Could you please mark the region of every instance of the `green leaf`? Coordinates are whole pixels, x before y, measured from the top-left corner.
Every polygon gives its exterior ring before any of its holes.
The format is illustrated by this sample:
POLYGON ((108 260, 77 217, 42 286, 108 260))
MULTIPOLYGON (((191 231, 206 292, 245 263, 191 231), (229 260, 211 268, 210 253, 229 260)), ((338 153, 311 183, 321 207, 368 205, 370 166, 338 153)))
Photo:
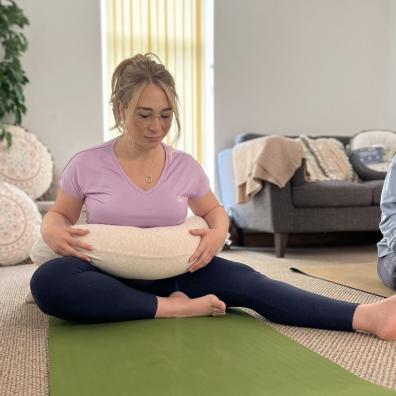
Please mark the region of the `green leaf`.
POLYGON ((12 144, 12 134, 8 131, 7 131, 3 125, 0 125, 0 142, 1 142, 5 139, 7 143, 7 148, 9 148, 12 144))
POLYGON ((7 147, 10 147, 12 144, 12 135, 11 133, 7 131, 6 134, 7 147))
MULTIPOLYGON (((29 21, 14 0, 0 0, 0 46, 3 48, 4 56, 0 63, 0 125, 5 116, 13 116, 16 124, 20 124, 23 116, 26 112, 24 92, 23 88, 29 81, 21 65, 21 57, 28 47, 28 43, 26 37, 21 31, 24 26, 29 24, 29 21)), ((11 146, 12 137, 11 133, 0 127, 0 140, 6 139, 7 143, 11 146)))

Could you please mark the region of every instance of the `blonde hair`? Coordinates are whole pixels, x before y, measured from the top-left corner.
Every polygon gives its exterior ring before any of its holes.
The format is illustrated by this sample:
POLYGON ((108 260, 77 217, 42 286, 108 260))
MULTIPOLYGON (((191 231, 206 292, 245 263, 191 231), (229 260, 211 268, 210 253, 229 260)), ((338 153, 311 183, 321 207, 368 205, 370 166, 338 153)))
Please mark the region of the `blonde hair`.
POLYGON ((154 84, 163 89, 170 104, 176 120, 177 126, 177 135, 175 141, 179 139, 181 130, 178 106, 178 96, 176 92, 174 79, 170 73, 155 54, 151 53, 138 54, 130 58, 123 60, 114 70, 111 81, 111 88, 112 90, 110 103, 112 107, 115 123, 111 130, 116 128, 124 134, 125 128, 135 111, 138 100, 144 88, 150 83, 154 84), (127 109, 127 114, 124 118, 124 110, 127 109), (158 62, 152 58, 156 58, 158 62))

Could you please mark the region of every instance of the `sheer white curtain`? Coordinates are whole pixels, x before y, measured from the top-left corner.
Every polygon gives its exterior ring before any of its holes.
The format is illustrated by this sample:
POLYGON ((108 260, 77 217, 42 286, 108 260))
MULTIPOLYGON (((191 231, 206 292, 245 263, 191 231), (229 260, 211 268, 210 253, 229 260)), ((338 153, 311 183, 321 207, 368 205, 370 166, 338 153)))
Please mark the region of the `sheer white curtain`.
MULTIPOLYGON (((205 97, 207 96, 205 79, 206 77, 207 51, 205 51, 205 29, 204 12, 205 0, 105 0, 105 17, 102 21, 106 27, 104 35, 106 59, 104 83, 107 104, 110 97, 110 84, 112 72, 119 62, 138 53, 154 52, 158 56, 175 78, 176 86, 180 100, 181 136, 175 147, 191 154, 202 164, 207 161, 206 142, 207 137, 203 130, 207 122, 204 118, 206 112, 205 97)), ((108 104, 105 110, 107 114, 107 129, 115 124, 110 107, 108 104)), ((171 144, 176 132, 175 124, 165 142, 171 144)), ((119 132, 107 130, 106 140, 115 136, 119 132)))

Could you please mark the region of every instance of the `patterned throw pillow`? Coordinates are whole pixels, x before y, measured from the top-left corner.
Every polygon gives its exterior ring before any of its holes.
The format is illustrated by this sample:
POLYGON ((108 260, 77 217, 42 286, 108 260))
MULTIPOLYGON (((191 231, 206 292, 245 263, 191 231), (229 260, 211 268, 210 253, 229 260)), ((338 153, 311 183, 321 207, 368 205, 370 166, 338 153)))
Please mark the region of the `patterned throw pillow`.
POLYGON ((25 192, 14 186, 0 181, 0 265, 12 265, 21 263, 28 258, 41 222, 41 216, 34 202, 25 192))
POLYGON ((12 145, 8 149, 4 142, 0 144, 0 182, 6 182, 16 186, 27 193, 33 200, 41 196, 47 191, 51 184, 53 171, 53 162, 50 154, 45 146, 39 141, 35 135, 18 126, 9 125, 5 125, 6 130, 12 134, 12 145))
POLYGON ((343 144, 338 140, 334 138, 319 138, 313 139, 301 134, 299 138, 303 146, 303 156, 305 160, 306 168, 306 173, 305 177, 307 181, 336 180, 343 181, 355 181, 359 179, 352 167, 343 144))

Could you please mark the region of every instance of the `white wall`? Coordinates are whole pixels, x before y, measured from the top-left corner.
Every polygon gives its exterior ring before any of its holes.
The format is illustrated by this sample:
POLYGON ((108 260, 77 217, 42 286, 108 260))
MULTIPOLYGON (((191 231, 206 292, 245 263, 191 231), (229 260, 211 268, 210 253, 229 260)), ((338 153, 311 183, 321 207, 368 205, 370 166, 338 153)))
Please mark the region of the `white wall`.
POLYGON ((389 33, 388 52, 387 75, 386 88, 387 86, 386 96, 385 125, 390 129, 396 129, 396 0, 390 0, 388 22, 389 33))
POLYGON ((279 134, 305 132, 311 134, 332 133, 350 135, 362 129, 396 127, 385 122, 385 106, 389 42, 389 23, 396 24, 389 15, 389 0, 246 0, 215 0, 215 42, 214 46, 215 70, 215 126, 216 138, 215 151, 231 144, 236 133, 248 131, 279 134))
POLYGON ((70 0, 66 1, 18 0, 18 4, 30 21, 30 26, 25 27, 24 31, 29 43, 29 48, 23 59, 23 66, 30 82, 26 87, 25 92, 28 112, 23 121, 23 125, 38 136, 41 141, 49 148, 58 168, 62 168, 73 154, 83 148, 103 142, 101 58, 100 23, 100 2, 96 0, 70 0))
MULTIPOLYGON (((281 134, 303 132, 311 134, 333 133, 349 135, 366 128, 381 128, 396 129, 396 114, 394 110, 396 97, 396 0, 214 0, 214 45, 215 153, 232 144, 233 138, 238 132, 249 131, 281 134)), ((38 136, 50 149, 58 167, 63 167, 68 159, 79 149, 103 142, 100 24, 100 0, 68 1, 19 0, 18 4, 24 9, 31 25, 25 29, 30 47, 22 62, 31 83, 25 89, 28 112, 22 123, 38 136)))

